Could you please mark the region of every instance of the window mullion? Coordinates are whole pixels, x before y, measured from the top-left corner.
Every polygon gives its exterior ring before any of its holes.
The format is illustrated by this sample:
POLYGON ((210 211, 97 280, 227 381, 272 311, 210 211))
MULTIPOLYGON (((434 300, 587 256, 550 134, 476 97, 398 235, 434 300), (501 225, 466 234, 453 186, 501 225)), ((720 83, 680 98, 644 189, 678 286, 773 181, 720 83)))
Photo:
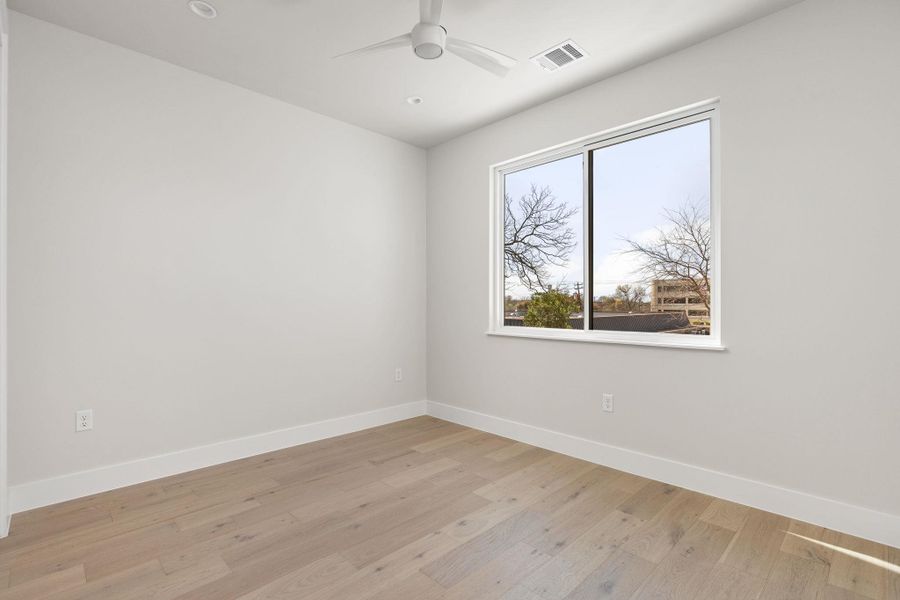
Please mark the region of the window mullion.
POLYGON ((593 161, 592 151, 585 149, 583 155, 583 183, 583 212, 584 216, 583 235, 584 258, 583 263, 584 277, 583 296, 584 330, 592 330, 593 310, 593 237, 592 233, 593 227, 593 217, 592 213, 593 199, 592 193, 593 171, 592 165, 593 161))

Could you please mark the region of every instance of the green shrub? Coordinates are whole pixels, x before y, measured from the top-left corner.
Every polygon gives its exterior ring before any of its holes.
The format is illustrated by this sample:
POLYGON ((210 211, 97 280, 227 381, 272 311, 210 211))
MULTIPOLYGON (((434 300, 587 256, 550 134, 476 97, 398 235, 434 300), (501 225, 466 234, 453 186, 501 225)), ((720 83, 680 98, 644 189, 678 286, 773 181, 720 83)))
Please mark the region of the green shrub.
POLYGON ((571 296, 558 290, 550 289, 543 292, 534 293, 528 306, 528 310, 524 318, 524 325, 529 327, 560 328, 566 329, 571 328, 570 319, 572 313, 578 311, 580 307, 578 302, 571 296))

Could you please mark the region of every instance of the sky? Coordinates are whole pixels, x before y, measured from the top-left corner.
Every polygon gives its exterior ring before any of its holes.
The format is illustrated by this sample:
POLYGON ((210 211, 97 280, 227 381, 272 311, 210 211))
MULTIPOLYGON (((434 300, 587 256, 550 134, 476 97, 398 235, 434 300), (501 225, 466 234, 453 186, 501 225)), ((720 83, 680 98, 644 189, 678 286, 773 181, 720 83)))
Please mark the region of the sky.
MULTIPOLYGON (((570 226, 574 232, 577 242, 565 267, 552 266, 550 270, 551 279, 555 288, 565 284, 571 292, 575 283, 584 283, 583 258, 584 253, 583 238, 583 221, 584 217, 583 198, 583 155, 579 154, 506 175, 505 182, 505 192, 511 196, 513 208, 517 208, 519 198, 529 193, 532 183, 539 188, 546 186, 550 188, 558 203, 564 203, 569 208, 577 209, 577 213, 570 219, 570 226)), ((525 298, 530 296, 530 292, 514 277, 507 280, 507 293, 517 298, 525 298)))
MULTIPOLYGON (((620 283, 637 283, 638 257, 621 253, 627 246, 625 238, 647 241, 655 238, 656 228, 665 226, 665 210, 678 208, 686 203, 698 203, 708 208, 710 188, 709 121, 702 121, 674 129, 599 149, 594 152, 594 224, 594 297, 611 294, 620 283)), ((584 281, 583 262, 583 223, 584 213, 582 155, 570 157, 509 174, 505 178, 506 191, 515 201, 529 191, 531 185, 548 186, 558 201, 579 210, 569 223, 578 241, 565 267, 551 267, 550 272, 555 285, 566 284, 571 291, 575 283, 584 281)), ((527 298, 531 293, 514 278, 507 279, 507 294, 517 298, 527 298)))

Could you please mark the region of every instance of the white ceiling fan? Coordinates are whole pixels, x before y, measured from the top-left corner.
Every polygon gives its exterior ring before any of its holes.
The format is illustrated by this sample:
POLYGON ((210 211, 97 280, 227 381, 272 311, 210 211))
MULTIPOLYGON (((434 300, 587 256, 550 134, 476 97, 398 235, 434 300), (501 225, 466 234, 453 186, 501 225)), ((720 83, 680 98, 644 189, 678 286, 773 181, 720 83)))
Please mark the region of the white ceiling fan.
POLYGON ((394 48, 411 47, 418 57, 429 60, 440 58, 446 51, 501 77, 505 76, 517 63, 516 59, 476 44, 447 36, 447 30, 440 23, 443 0, 420 0, 420 22, 415 25, 410 33, 395 37, 363 48, 339 55, 339 57, 371 53, 394 48))

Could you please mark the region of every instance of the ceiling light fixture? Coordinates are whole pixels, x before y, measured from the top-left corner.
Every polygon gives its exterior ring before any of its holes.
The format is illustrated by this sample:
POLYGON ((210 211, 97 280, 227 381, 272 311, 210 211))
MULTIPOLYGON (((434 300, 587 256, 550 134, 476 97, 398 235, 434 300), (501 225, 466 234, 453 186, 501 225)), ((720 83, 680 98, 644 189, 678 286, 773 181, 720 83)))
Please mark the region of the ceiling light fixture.
POLYGON ((214 19, 217 15, 217 9, 211 4, 203 0, 190 0, 187 5, 193 13, 198 16, 205 19, 214 19))
POLYGON ((417 57, 430 61, 439 58, 446 52, 454 55, 494 74, 501 77, 505 76, 517 63, 516 59, 476 44, 447 36, 447 30, 440 24, 444 0, 419 0, 419 21, 410 32, 363 48, 342 54, 334 58, 357 55, 366 55, 392 48, 411 47, 417 57))
POLYGON ((418 105, 423 103, 424 101, 422 97, 418 96, 411 96, 407 98, 406 97, 406 102, 411 105, 418 105))

